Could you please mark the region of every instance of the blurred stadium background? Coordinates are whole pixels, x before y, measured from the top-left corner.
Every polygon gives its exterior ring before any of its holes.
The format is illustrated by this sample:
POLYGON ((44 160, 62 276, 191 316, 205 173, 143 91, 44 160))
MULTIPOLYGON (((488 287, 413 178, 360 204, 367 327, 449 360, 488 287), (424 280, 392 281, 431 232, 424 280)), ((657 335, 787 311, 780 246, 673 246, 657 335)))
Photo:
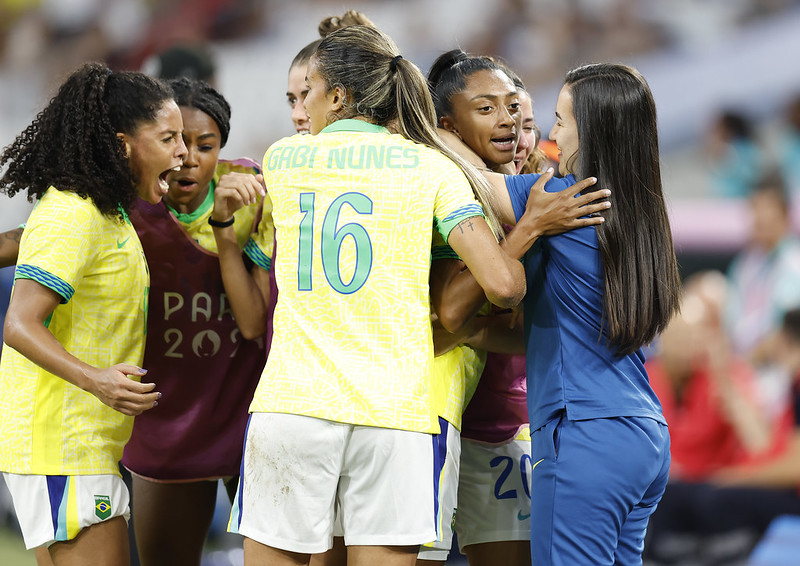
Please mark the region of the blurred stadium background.
MULTIPOLYGON (((552 125, 556 97, 564 72, 579 64, 603 61, 625 62, 638 68, 650 83, 658 105, 664 181, 677 249, 684 276, 708 266, 723 269, 745 242, 749 230, 745 199, 732 195, 720 173, 729 163, 720 147, 734 138, 719 136, 719 117, 732 113, 753 128, 747 142, 755 147, 757 156, 749 168, 759 174, 775 170, 783 173, 795 198, 800 192, 800 156, 791 153, 793 136, 800 136, 800 124, 790 122, 790 106, 800 95, 800 0, 380 0, 347 2, 327 0, 0 0, 0 147, 9 144, 45 104, 63 78, 82 61, 103 60, 116 69, 152 69, 152 55, 179 42, 206 46, 217 64, 216 85, 233 106, 231 137, 222 157, 250 156, 259 159, 272 141, 294 133, 284 93, 289 63, 298 50, 317 37, 319 19, 351 9, 361 10, 396 41, 404 55, 424 71, 442 51, 458 46, 472 53, 501 56, 521 75, 533 96, 537 122, 545 138, 552 125)), ((6 498, 0 490, 0 565, 33 564, 33 557, 23 552, 6 498)), ((11 199, 0 194, 0 232, 15 227, 25 219, 32 205, 22 197, 11 199)), ((0 269, 0 317, 4 314, 12 272, 0 269)), ((209 553, 208 564, 236 563, 225 550, 209 553)), ((221 535, 211 545, 223 550, 230 542, 221 535)))

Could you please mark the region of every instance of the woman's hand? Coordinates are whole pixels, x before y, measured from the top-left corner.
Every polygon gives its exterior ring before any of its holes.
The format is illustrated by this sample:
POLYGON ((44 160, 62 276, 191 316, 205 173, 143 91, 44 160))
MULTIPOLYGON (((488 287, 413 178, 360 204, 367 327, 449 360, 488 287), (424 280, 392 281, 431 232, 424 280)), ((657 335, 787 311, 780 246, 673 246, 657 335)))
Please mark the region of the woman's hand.
POLYGON ((604 211, 611 207, 611 203, 606 200, 611 194, 610 190, 602 189, 578 196, 580 192, 596 183, 596 178, 591 177, 578 182, 562 191, 552 193, 545 191, 545 185, 553 177, 553 168, 541 175, 531 188, 525 212, 519 223, 525 220, 536 227, 536 231, 541 235, 552 235, 561 233, 571 229, 604 223, 604 218, 598 215, 588 216, 604 211))
POLYGON ((44 323, 60 303, 61 297, 54 291, 31 279, 18 279, 7 313, 4 330, 5 343, 45 370, 92 394, 105 404, 126 415, 136 415, 155 406, 160 394, 154 391, 155 383, 142 384, 130 379, 128 375, 144 376, 145 370, 129 364, 120 364, 104 369, 94 367, 82 361, 66 351, 44 323))
POLYGON ((219 222, 224 222, 233 217, 234 212, 245 206, 257 202, 259 197, 263 197, 265 193, 262 174, 253 175, 248 173, 229 172, 221 177, 215 189, 214 200, 214 208, 211 215, 212 219, 219 222))
POLYGON ((157 406, 161 393, 154 391, 156 383, 140 383, 131 379, 128 375, 142 376, 146 374, 146 370, 129 364, 119 364, 103 369, 98 369, 91 374, 85 389, 94 395, 105 404, 126 415, 135 416, 147 410, 157 406))

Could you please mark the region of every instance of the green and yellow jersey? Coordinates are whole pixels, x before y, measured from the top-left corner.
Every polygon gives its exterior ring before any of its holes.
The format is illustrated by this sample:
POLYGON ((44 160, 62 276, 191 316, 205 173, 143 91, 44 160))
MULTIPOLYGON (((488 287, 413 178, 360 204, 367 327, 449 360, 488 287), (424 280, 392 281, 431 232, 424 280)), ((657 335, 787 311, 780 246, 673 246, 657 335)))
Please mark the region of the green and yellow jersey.
MULTIPOLYGON (((433 398, 433 351, 430 321, 429 276, 432 234, 435 227, 446 241, 451 229, 464 219, 483 214, 464 175, 452 161, 439 152, 360 120, 339 120, 315 136, 297 135, 277 142, 264 155, 263 170, 269 198, 265 200, 262 221, 274 224, 278 247, 274 268, 280 295, 275 312, 272 349, 251 407, 251 412, 277 412, 306 415, 338 422, 424 432, 438 432, 438 417, 433 398)), ((261 251, 268 257, 272 255, 269 241, 261 251)))
MULTIPOLYGON (((210 184, 208 193, 205 199, 193 213, 181 213, 167 205, 170 211, 181 224, 191 238, 195 240, 202 248, 213 253, 218 253, 217 246, 212 227, 207 222, 213 210, 215 188, 223 175, 232 172, 255 174, 260 172, 249 159, 241 159, 234 161, 219 160, 214 175, 210 184)), ((240 248, 245 248, 249 243, 260 208, 260 203, 254 203, 235 211, 233 225, 238 243, 240 248)))
MULTIPOLYGON (((32 212, 22 237, 15 279, 32 279, 61 295, 61 301, 45 324, 68 352, 88 364, 102 369, 118 363, 140 365, 143 359, 149 279, 146 262, 138 236, 129 221, 102 215, 90 200, 50 187, 32 212)), ((62 475, 118 474, 118 462, 131 431, 133 419, 114 410, 89 393, 44 370, 6 345, 0 361, 0 470, 17 474, 62 475)))

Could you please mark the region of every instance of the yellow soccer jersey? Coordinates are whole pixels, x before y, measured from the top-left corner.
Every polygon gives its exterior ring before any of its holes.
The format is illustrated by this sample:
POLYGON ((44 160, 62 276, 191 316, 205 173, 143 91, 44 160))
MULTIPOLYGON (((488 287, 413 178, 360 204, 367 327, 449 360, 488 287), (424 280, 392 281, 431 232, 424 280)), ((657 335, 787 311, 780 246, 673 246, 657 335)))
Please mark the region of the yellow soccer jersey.
MULTIPOLYGON (((130 222, 103 216, 90 200, 50 187, 32 212, 21 241, 16 277, 32 279, 60 294, 63 299, 47 322, 48 328, 69 353, 92 366, 103 368, 119 363, 140 365, 143 358, 149 278, 144 254, 138 237, 130 222)), ((133 419, 114 410, 89 393, 46 371, 6 345, 0 361, 0 470, 20 474, 57 475, 118 474, 118 462, 131 432, 133 419)))
MULTIPOLYGON (((461 344, 441 355, 434 358, 434 394, 438 414, 461 431, 462 414, 475 391, 486 361, 486 352, 472 347, 466 344, 461 344)), ((460 259, 446 243, 439 233, 434 233, 431 254, 433 262, 439 259, 460 259)))
POLYGON ((434 376, 434 396, 438 414, 461 431, 462 415, 475 390, 486 361, 486 352, 472 347, 466 344, 461 344, 441 355, 435 357, 433 366, 434 376))
MULTIPOLYGON (((256 163, 245 159, 234 161, 219 161, 206 198, 194 212, 187 214, 181 213, 168 206, 170 211, 182 225, 189 235, 193 239, 204 249, 213 253, 218 253, 217 246, 212 227, 207 222, 213 210, 214 196, 214 190, 223 175, 230 172, 251 173, 260 173, 256 163)), ((244 248, 249 241, 255 227, 257 216, 260 210, 260 203, 255 203, 237 210, 234 214, 234 228, 240 248, 244 248)))
POLYGON ((438 417, 432 401, 432 333, 430 323, 429 276, 432 229, 435 225, 446 239, 452 228, 464 219, 483 214, 465 177, 453 162, 436 151, 359 120, 339 120, 315 136, 291 136, 273 145, 265 154, 263 171, 271 203, 266 202, 262 221, 274 221, 278 250, 274 267, 279 293, 275 316, 272 348, 250 411, 301 414, 339 422, 425 432, 438 432, 438 417))

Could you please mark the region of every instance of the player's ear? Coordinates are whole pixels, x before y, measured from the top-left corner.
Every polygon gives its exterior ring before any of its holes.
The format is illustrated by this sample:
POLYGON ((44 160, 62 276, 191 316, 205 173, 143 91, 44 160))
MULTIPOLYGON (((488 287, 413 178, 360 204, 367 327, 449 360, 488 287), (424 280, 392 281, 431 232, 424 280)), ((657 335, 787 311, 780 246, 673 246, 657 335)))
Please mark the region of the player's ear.
POLYGON ((339 86, 336 86, 331 89, 332 94, 331 103, 331 109, 333 112, 337 112, 342 109, 345 104, 346 100, 346 93, 343 88, 339 86))
POLYGON ((461 139, 460 133, 458 131, 453 120, 450 116, 442 116, 439 121, 441 128, 454 134, 461 139))
POLYGON ((126 158, 130 157, 131 147, 126 134, 118 132, 116 135, 119 140, 123 146, 123 151, 126 158))

